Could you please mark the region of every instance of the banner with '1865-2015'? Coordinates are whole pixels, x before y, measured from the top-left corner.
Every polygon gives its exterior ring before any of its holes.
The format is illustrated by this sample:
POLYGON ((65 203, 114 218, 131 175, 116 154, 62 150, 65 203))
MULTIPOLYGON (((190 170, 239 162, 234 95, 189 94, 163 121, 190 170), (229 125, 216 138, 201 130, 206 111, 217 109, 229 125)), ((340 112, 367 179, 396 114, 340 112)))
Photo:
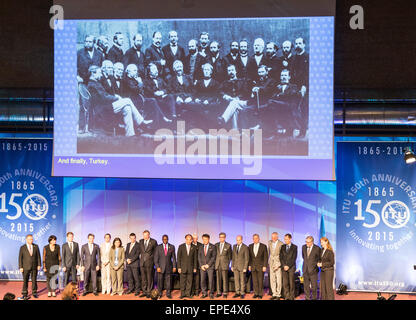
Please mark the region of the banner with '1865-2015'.
POLYGON ((398 142, 340 142, 337 146, 337 230, 336 273, 337 285, 344 282, 350 290, 401 292, 412 292, 416 290, 416 238, 415 214, 416 210, 416 164, 410 165, 404 162, 404 148, 410 144, 398 142))
MULTIPOLYGON (((22 279, 22 275, 19 271, 18 256, 20 246, 24 244, 26 235, 32 233, 35 244, 39 245, 41 253, 50 235, 56 235, 59 244, 64 242, 63 235, 64 230, 62 208, 63 179, 59 177, 51 177, 52 151, 52 139, 0 139, 0 241, 1 245, 0 256, 0 279, 8 279, 17 280, 22 279)), ((45 275, 40 270, 40 279, 45 275)))

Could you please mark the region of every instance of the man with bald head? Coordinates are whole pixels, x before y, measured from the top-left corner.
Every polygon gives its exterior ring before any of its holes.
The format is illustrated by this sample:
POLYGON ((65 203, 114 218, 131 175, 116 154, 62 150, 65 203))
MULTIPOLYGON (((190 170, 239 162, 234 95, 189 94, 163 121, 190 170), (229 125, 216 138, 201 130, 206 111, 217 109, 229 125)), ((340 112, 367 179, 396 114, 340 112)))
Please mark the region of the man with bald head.
POLYGON ((254 55, 249 58, 248 64, 247 69, 248 67, 248 77, 253 80, 257 78, 257 71, 259 66, 263 65, 267 65, 267 60, 264 54, 264 50, 265 46, 264 40, 261 38, 256 38, 253 44, 254 54, 254 55))
POLYGON ((236 238, 236 243, 233 247, 232 256, 231 270, 234 274, 235 294, 232 298, 239 298, 244 299, 246 288, 246 273, 248 268, 249 258, 249 251, 247 246, 243 242, 243 236, 239 234, 236 238))
POLYGON ((175 74, 173 68, 173 63, 177 60, 181 61, 183 64, 185 57, 185 53, 184 48, 178 45, 178 35, 176 31, 173 30, 169 32, 169 44, 165 45, 162 49, 163 52, 166 59, 167 68, 169 69, 170 75, 174 75, 175 74))
POLYGON ((157 31, 153 33, 152 39, 152 43, 150 47, 146 49, 145 54, 145 63, 147 66, 151 63, 155 64, 158 68, 159 76, 164 77, 169 73, 169 70, 166 63, 166 58, 162 50, 162 36, 161 32, 157 31))
POLYGON ((145 61, 143 52, 141 51, 143 40, 142 34, 138 33, 133 37, 132 42, 133 40, 133 46, 127 50, 124 56, 123 63, 126 68, 129 64, 133 64, 137 66, 139 76, 143 78, 145 74, 145 61))

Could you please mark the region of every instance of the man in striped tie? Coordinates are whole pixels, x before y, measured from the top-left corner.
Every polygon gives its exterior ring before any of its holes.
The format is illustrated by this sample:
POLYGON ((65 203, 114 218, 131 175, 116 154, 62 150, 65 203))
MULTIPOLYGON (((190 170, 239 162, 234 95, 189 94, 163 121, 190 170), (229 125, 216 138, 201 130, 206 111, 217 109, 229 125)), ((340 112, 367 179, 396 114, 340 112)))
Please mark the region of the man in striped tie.
POLYGON ((169 239, 167 235, 162 235, 162 243, 156 248, 154 258, 154 262, 156 267, 157 275, 157 286, 160 293, 160 297, 162 297, 164 287, 166 290, 166 296, 170 299, 172 298, 171 293, 171 275, 176 272, 176 259, 175 248, 172 244, 168 243, 168 239, 169 239))

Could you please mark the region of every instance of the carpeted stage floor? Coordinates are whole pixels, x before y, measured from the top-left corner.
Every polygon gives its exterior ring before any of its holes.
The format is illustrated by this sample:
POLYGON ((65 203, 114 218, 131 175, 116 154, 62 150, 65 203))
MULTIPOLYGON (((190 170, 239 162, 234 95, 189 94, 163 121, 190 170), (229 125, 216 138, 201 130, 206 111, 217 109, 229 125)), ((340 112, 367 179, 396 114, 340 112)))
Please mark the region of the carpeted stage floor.
MULTIPOLYGON (((22 281, 0 281, 0 299, 2 299, 5 293, 8 292, 14 293, 17 297, 21 296, 22 281)), ((149 300, 149 299, 137 297, 133 294, 118 296, 103 295, 100 293, 98 297, 91 294, 84 297, 82 295, 79 300, 149 300)), ((335 300, 376 300, 377 296, 377 293, 357 292, 349 292, 348 295, 335 295, 335 300)), ((47 294, 46 283, 44 282, 38 282, 38 290, 39 298, 37 299, 32 298, 29 300, 60 300, 61 298, 60 294, 55 297, 48 298, 47 294)), ((406 294, 398 294, 395 300, 416 300, 416 295, 406 294)), ((213 299, 215 301, 234 300, 243 301, 239 298, 233 299, 232 297, 235 293, 230 293, 227 299, 222 297, 213 299)), ((177 289, 172 292, 173 300, 179 300, 180 293, 177 289)), ((244 300, 253 300, 253 294, 247 294, 244 300)), ((298 300, 304 300, 304 295, 302 294, 295 299, 298 300)), ((262 300, 269 300, 270 296, 265 294, 262 300)), ((387 293, 383 293, 384 297, 388 298, 391 295, 387 293)), ((191 300, 202 300, 201 297, 195 297, 191 300)), ((163 295, 162 300, 170 300, 163 295)), ((203 300, 210 300, 209 297, 203 300)), ((29 283, 29 288, 31 287, 31 283, 29 283)), ((31 292, 30 288, 29 293, 31 292)))

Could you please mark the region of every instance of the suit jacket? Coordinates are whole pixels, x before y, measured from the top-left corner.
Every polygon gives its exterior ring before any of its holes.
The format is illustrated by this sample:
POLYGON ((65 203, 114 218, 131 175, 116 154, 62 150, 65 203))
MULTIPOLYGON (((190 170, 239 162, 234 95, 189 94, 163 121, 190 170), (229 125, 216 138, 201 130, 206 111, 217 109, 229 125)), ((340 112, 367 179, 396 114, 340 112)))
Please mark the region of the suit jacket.
POLYGON ((164 75, 169 73, 169 69, 167 65, 163 66, 161 65, 160 60, 166 60, 166 58, 161 47, 158 51, 157 47, 152 44, 150 47, 145 50, 145 64, 147 65, 151 63, 152 63, 156 64, 159 70, 159 76, 164 76, 164 75))
POLYGON ((178 45, 177 46, 177 50, 175 56, 173 53, 169 43, 162 48, 162 51, 165 57, 166 61, 166 65, 172 75, 174 74, 173 69, 173 62, 176 60, 180 60, 183 64, 186 55, 185 54, 184 48, 178 45))
POLYGON ((131 263, 126 265, 129 266, 137 268, 139 265, 140 254, 140 250, 138 242, 136 241, 130 253, 131 242, 128 243, 126 247, 125 254, 125 256, 126 262, 128 258, 129 259, 131 260, 131 263))
POLYGON ((88 269, 90 268, 95 269, 97 265, 98 266, 101 267, 100 247, 97 244, 93 243, 93 247, 92 254, 90 254, 89 247, 88 243, 82 246, 81 251, 81 256, 82 266, 86 268, 84 269, 88 269))
POLYGON ((188 97, 192 97, 193 95, 193 86, 191 77, 187 75, 182 75, 183 83, 184 84, 180 84, 176 75, 174 75, 170 78, 169 85, 169 92, 175 95, 175 97, 180 97, 184 100, 188 97))
POLYGON ((242 272, 243 270, 247 270, 249 261, 249 248, 243 243, 242 243, 239 251, 237 254, 237 244, 234 245, 232 255, 232 267, 234 271, 238 271, 242 272))
POLYGON ((108 250, 106 250, 105 241, 100 247, 100 251, 101 261, 102 263, 106 263, 109 262, 109 254, 112 246, 110 242, 110 244, 108 248, 108 250))
POLYGON ((212 56, 208 55, 207 60, 207 62, 211 64, 213 68, 212 78, 216 80, 216 81, 220 83, 226 79, 226 63, 220 55, 218 57, 215 61, 213 61, 212 56))
POLYGON ((112 115, 114 114, 113 110, 112 103, 118 100, 115 95, 107 93, 106 91, 101 83, 97 81, 89 81, 87 88, 91 95, 91 105, 95 110, 101 117, 105 117, 107 115, 112 115))
POLYGON ((125 255, 125 251, 123 247, 120 247, 118 253, 118 264, 119 265, 115 266, 115 254, 116 250, 111 247, 109 253, 109 260, 111 268, 115 270, 124 269, 125 255))
POLYGON ((101 67, 102 62, 103 60, 103 56, 101 52, 94 48, 92 58, 90 56, 88 52, 85 48, 83 48, 77 51, 77 66, 78 74, 84 81, 84 83, 87 83, 89 78, 88 70, 91 65, 95 65, 99 67, 101 67))
POLYGON ((175 246, 174 246, 169 243, 168 244, 167 254, 165 256, 164 248, 164 244, 162 243, 156 247, 154 257, 154 263, 156 267, 157 268, 161 268, 161 272, 164 273, 172 273, 172 269, 177 267, 176 266, 176 259, 175 246))
POLYGON ((179 246, 177 256, 177 268, 182 270, 180 271, 185 274, 189 273, 193 273, 193 269, 197 269, 197 254, 198 250, 196 245, 190 245, 189 255, 187 254, 186 243, 184 243, 179 246))
POLYGON ((76 267, 76 265, 81 265, 81 263, 79 247, 78 243, 72 241, 73 245, 73 252, 71 253, 68 242, 67 242, 63 244, 62 249, 62 266, 68 269, 72 267, 76 267))
POLYGON ((303 264, 302 272, 305 273, 318 273, 319 271, 319 267, 318 269, 317 263, 321 261, 321 248, 316 245, 314 243, 309 256, 308 258, 307 253, 307 248, 306 244, 302 246, 302 257, 304 261, 303 264))
POLYGON ((276 55, 273 56, 269 58, 266 58, 265 64, 270 68, 272 69, 270 70, 269 71, 269 76, 273 78, 278 81, 280 81, 280 75, 283 68, 282 69, 282 64, 278 56, 276 55))
POLYGON ((135 64, 137 67, 139 76, 143 78, 145 75, 145 57, 143 53, 140 49, 139 51, 133 46, 127 50, 124 56, 123 61, 124 68, 125 68, 130 64, 135 64), (140 52, 140 56, 139 58, 138 52, 140 52))
POLYGON ((292 243, 288 252, 286 252, 286 249, 287 245, 285 244, 281 247, 280 254, 280 259, 282 269, 285 266, 289 266, 289 268, 293 268, 296 269, 297 250, 297 246, 292 243))
MULTIPOLYGON (((239 62, 239 56, 238 52, 235 59, 233 57, 229 52, 224 58, 225 68, 226 68, 231 64, 237 67, 237 65, 239 62)), ((225 70, 226 72, 226 69, 225 70)))
POLYGON ((273 243, 271 240, 268 242, 269 262, 270 269, 274 271, 275 270, 281 266, 280 257, 280 251, 283 244, 283 242, 279 240, 277 240, 277 243, 275 248, 273 251, 273 243))
POLYGON ((243 79, 237 79, 235 80, 226 80, 221 84, 219 89, 221 97, 225 95, 225 94, 230 96, 234 98, 238 98, 241 100, 246 100, 249 98, 248 93, 249 93, 249 89, 247 87, 247 81, 243 79))
POLYGON ((144 243, 144 239, 139 240, 140 260, 140 267, 144 267, 153 268, 154 264, 154 253, 157 246, 157 242, 154 238, 149 238, 148 245, 146 249, 144 243))
POLYGON ((107 78, 103 75, 100 81, 104 89, 108 94, 113 95, 116 93, 115 86, 116 86, 114 76, 108 76, 108 78, 107 78))
POLYGON ((262 243, 259 244, 258 253, 257 251, 257 256, 254 255, 254 243, 253 243, 249 245, 249 266, 251 266, 251 270, 254 271, 262 271, 262 268, 265 267, 267 268, 268 264, 267 262, 268 260, 268 254, 266 245, 262 243))
POLYGON ((215 244, 215 245, 217 249, 215 265, 215 269, 218 270, 222 270, 224 271, 229 270, 230 263, 232 259, 232 248, 230 243, 225 242, 223 247, 223 251, 224 252, 220 253, 220 242, 219 242, 215 244))
POLYGON ((193 67, 193 69, 191 65, 191 60, 192 56, 188 54, 185 58, 184 63, 184 72, 190 76, 193 82, 197 79, 202 79, 203 75, 202 70, 202 65, 207 62, 207 58, 200 55, 201 54, 196 54, 193 67))
POLYGON ((36 270, 38 266, 39 268, 41 265, 41 260, 39 248, 36 244, 32 244, 32 257, 30 254, 26 244, 25 244, 20 247, 19 254, 18 263, 19 261, 19 269, 22 268, 25 270, 36 270))
POLYGON ((202 246, 198 252, 198 256, 199 266, 208 265, 210 269, 215 267, 215 266, 217 250, 216 246, 210 243, 209 244, 206 256, 204 250, 204 244, 202 244, 202 246))
POLYGON ((291 102, 295 102, 296 98, 300 98, 300 95, 298 87, 294 84, 288 83, 290 84, 287 84, 285 89, 283 92, 283 84, 279 84, 274 86, 273 91, 273 93, 270 99, 282 101, 290 103, 291 102))
POLYGON ((196 247, 197 251, 197 255, 196 253, 197 259, 197 268, 199 268, 200 267, 198 259, 198 253, 201 249, 202 246, 203 248, 203 244, 199 242, 198 241, 195 245, 194 242, 192 242, 192 245, 196 247))
MULTIPOLYGON (((249 91, 251 94, 253 86, 254 87, 259 87, 259 92, 258 90, 259 97, 259 101, 260 105, 266 105, 271 97, 272 97, 276 86, 276 84, 275 80, 269 77, 266 78, 262 80, 259 79, 252 81, 252 85, 249 91)), ((257 97, 255 93, 253 98, 251 98, 251 102, 255 105, 257 105, 257 97)))
POLYGON ((292 81, 298 86, 300 87, 304 85, 308 87, 309 81, 309 56, 306 52, 301 55, 294 55, 293 60, 292 69, 293 73, 292 77, 293 77, 292 81))
POLYGON ((148 77, 143 80, 144 84, 144 92, 146 97, 151 98, 157 98, 154 93, 157 91, 161 90, 165 92, 166 93, 168 93, 168 87, 165 81, 160 77, 156 79, 158 84, 157 87, 154 81, 154 80, 149 77, 148 77))
POLYGON ((261 65, 266 65, 267 67, 267 59, 265 54, 264 53, 258 65, 257 63, 254 55, 248 58, 247 67, 248 78, 253 79, 253 80, 258 78, 258 67, 261 65))
POLYGON ((144 85, 143 80, 139 83, 136 79, 127 77, 125 77, 123 81, 122 90, 123 88, 122 96, 130 98, 136 107, 139 108, 144 105, 144 85))
MULTIPOLYGON (((113 64, 117 62, 123 62, 124 54, 122 49, 114 45, 109 49, 107 56, 107 59, 113 62, 113 64)), ((125 65, 124 67, 126 67, 125 65)))
POLYGON ((235 64, 237 69, 236 68, 237 73, 237 77, 243 79, 249 80, 249 76, 248 69, 249 65, 250 57, 247 57, 247 62, 245 66, 244 64, 241 56, 239 55, 235 64))
POLYGON ((211 78, 211 80, 207 87, 206 85, 205 87, 204 80, 200 79, 201 80, 196 80, 196 83, 194 87, 195 92, 194 97, 199 99, 202 101, 206 100, 210 103, 214 103, 218 102, 218 93, 219 85, 217 81, 211 78))
POLYGON ((334 270, 335 259, 333 251, 328 249, 323 252, 322 248, 321 251, 321 259, 322 265, 321 270, 324 271, 334 270))

